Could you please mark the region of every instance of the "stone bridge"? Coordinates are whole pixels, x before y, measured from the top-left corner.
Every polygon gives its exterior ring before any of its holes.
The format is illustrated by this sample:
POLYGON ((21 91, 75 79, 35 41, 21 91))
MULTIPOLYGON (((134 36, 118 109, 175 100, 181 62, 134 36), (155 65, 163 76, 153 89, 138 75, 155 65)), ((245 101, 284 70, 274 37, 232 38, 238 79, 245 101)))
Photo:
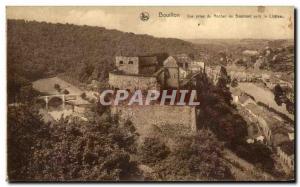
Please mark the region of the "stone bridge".
POLYGON ((53 99, 57 99, 57 98, 61 100, 62 101, 62 105, 64 109, 65 108, 65 104, 67 101, 76 100, 77 100, 77 98, 81 96, 77 95, 74 95, 70 94, 72 95, 60 94, 56 94, 58 95, 41 96, 37 97, 37 100, 41 100, 45 101, 46 105, 46 109, 48 110, 48 106, 49 102, 53 99))

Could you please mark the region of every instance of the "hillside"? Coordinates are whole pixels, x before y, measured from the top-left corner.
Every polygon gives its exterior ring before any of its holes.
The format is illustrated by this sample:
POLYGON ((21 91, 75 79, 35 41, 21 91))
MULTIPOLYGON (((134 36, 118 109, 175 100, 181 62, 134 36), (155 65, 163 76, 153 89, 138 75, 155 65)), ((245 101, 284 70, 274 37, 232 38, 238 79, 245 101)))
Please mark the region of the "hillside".
POLYGON ((193 45, 188 42, 176 39, 164 38, 157 38, 147 35, 138 35, 131 33, 126 33, 115 30, 109 30, 102 27, 80 26, 65 24, 52 24, 43 22, 41 23, 33 21, 13 20, 8 20, 7 24, 8 52, 9 57, 8 62, 9 66, 16 65, 23 69, 32 77, 32 74, 39 75, 43 72, 52 73, 65 72, 73 70, 74 76, 82 81, 87 81, 94 74, 93 78, 99 78, 97 70, 103 71, 107 68, 112 68, 114 61, 114 56, 119 55, 147 55, 157 53, 195 53, 193 45))
POLYGON ((79 26, 68 24, 54 24, 42 22, 18 20, 7 20, 7 41, 8 85, 9 96, 19 92, 21 85, 40 78, 63 73, 71 78, 84 83, 89 83, 92 79, 105 80, 108 76, 108 72, 114 68, 114 57, 117 55, 145 55, 166 53, 170 54, 179 53, 186 53, 195 56, 197 53, 192 44, 183 40, 168 38, 157 38, 147 35, 139 35, 131 33, 127 33, 116 30, 109 30, 102 27, 83 26, 79 26))

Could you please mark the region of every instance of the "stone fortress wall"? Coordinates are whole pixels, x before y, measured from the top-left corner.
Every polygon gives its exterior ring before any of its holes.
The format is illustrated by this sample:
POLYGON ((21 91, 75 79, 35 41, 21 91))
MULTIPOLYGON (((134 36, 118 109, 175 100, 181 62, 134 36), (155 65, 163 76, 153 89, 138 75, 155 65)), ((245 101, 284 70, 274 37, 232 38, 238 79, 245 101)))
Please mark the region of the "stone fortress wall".
MULTIPOLYGON (((171 128, 177 131, 185 131, 191 133, 195 132, 197 130, 196 121, 196 106, 185 106, 163 105, 157 103, 145 106, 134 105, 130 106, 126 105, 111 106, 111 111, 113 115, 117 115, 120 121, 120 122, 130 120, 134 125, 139 133, 147 132, 146 129, 150 128, 154 125, 162 129, 166 129, 171 128)), ((136 90, 141 90, 145 91, 150 90, 160 90, 161 86, 156 75, 154 70, 156 70, 158 65, 156 57, 125 57, 121 56, 116 58, 116 64, 117 70, 109 73, 109 84, 111 88, 116 89, 128 90, 132 92, 136 90)))
POLYGON ((139 133, 143 133, 145 131, 153 125, 158 127, 162 127, 166 125, 174 126, 174 128, 186 129, 186 130, 191 132, 195 132, 197 128, 196 125, 196 108, 193 106, 177 106, 165 105, 153 104, 155 105, 142 106, 138 106, 134 105, 130 106, 125 105, 111 106, 111 110, 112 114, 117 114, 121 122, 125 122, 126 120, 130 120, 134 125, 139 133))
POLYGON ((109 75, 109 85, 114 88, 128 90, 132 91, 140 89, 141 90, 159 90, 159 85, 156 77, 152 76, 144 76, 138 75, 140 76, 132 75, 120 74, 116 72, 110 72, 109 75))

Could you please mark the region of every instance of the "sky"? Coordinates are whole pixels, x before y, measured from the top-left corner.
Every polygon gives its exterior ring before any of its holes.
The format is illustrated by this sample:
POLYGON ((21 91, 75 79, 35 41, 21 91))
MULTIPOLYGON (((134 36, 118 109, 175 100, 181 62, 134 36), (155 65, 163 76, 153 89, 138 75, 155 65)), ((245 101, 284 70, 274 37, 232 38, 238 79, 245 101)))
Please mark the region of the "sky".
POLYGON ((86 6, 82 7, 68 6, 36 7, 24 6, 26 7, 8 6, 6 10, 7 19, 20 19, 42 21, 53 23, 66 23, 80 25, 100 26, 109 29, 115 29, 127 32, 132 32, 138 34, 147 34, 160 37, 187 39, 241 39, 245 38, 262 39, 293 39, 294 35, 294 11, 293 7, 203 7, 142 7, 135 6, 129 7, 104 7, 98 6, 90 7, 86 6), (149 15, 149 20, 143 22, 140 18, 141 12, 147 12, 149 15), (164 15, 172 14, 180 15, 176 17, 159 17, 160 11, 164 15), (194 17, 187 17, 189 15, 194 17))

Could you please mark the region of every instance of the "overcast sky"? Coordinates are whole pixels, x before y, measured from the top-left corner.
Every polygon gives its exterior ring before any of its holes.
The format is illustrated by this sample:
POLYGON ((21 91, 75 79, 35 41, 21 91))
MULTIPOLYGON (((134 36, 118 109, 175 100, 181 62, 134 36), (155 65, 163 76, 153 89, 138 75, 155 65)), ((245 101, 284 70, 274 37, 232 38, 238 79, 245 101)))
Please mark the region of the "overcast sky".
POLYGON ((110 29, 114 29, 141 34, 147 34, 159 37, 168 37, 186 39, 205 38, 203 39, 220 38, 231 38, 235 39, 246 38, 286 39, 293 39, 294 33, 294 13, 292 7, 201 7, 7 7, 7 19, 20 19, 42 21, 54 23, 70 23, 80 25, 102 26, 110 29), (147 21, 141 21, 140 16, 140 12, 148 12, 151 18, 147 21), (159 17, 159 12, 167 14, 172 12, 181 15, 178 17, 159 17), (187 18, 187 14, 194 15, 211 15, 211 18, 187 18), (252 18, 235 18, 236 14, 241 15, 252 15, 252 18), (227 15, 227 18, 217 18, 213 15, 227 15), (270 15, 280 15, 282 18, 269 18, 270 15), (253 18, 254 15, 259 15, 263 18, 257 19, 253 18), (228 18, 229 14, 233 15, 233 18, 228 18))

